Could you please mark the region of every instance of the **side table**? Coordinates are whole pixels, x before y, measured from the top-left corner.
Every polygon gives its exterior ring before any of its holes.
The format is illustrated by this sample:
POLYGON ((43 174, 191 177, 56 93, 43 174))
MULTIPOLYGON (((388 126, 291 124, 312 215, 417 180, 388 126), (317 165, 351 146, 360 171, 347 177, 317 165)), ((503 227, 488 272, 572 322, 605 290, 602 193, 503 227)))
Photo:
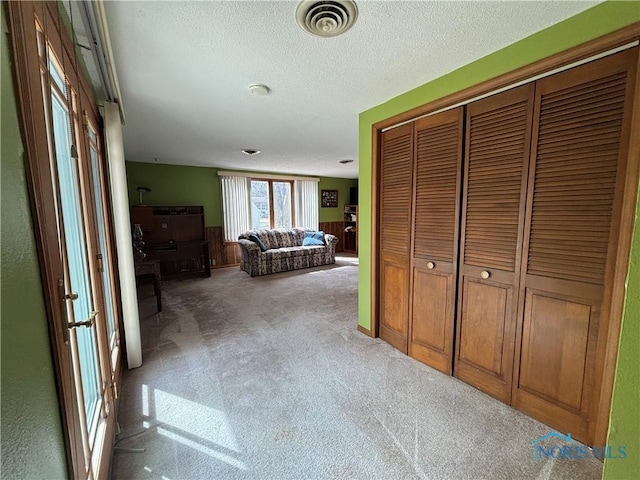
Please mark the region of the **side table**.
POLYGON ((158 312, 162 312, 161 283, 160 263, 155 260, 146 260, 142 259, 141 261, 137 261, 134 263, 135 267, 135 273, 136 279, 145 276, 153 276, 154 293, 156 297, 157 306, 158 312))

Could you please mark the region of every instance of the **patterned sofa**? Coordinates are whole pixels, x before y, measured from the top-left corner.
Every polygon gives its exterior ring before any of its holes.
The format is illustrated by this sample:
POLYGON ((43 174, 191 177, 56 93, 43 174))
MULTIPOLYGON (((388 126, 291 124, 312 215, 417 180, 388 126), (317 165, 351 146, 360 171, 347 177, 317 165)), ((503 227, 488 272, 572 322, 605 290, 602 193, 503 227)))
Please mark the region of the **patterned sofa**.
POLYGON ((335 263, 335 249, 339 239, 335 236, 330 234, 324 234, 324 246, 302 246, 305 234, 310 229, 294 228, 289 230, 251 230, 240 235, 238 241, 241 252, 241 259, 240 268, 252 276, 257 276, 335 263), (267 251, 261 251, 259 244, 248 239, 250 235, 255 235, 265 246, 267 251))

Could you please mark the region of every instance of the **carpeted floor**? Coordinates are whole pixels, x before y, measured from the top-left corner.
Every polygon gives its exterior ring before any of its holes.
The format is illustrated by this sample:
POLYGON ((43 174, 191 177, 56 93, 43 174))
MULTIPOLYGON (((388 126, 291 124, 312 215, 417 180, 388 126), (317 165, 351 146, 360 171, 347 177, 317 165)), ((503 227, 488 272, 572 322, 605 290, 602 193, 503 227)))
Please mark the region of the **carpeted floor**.
POLYGON ((144 365, 123 375, 117 447, 146 450, 140 453, 118 451, 114 454, 112 478, 203 479, 549 479, 600 479, 602 467, 598 460, 534 460, 531 442, 551 429, 451 377, 442 374, 398 352, 383 341, 357 333, 357 257, 340 256, 336 265, 253 278, 236 268, 214 270, 211 278, 187 277, 163 280, 164 313, 157 315, 151 285, 140 286, 144 365))

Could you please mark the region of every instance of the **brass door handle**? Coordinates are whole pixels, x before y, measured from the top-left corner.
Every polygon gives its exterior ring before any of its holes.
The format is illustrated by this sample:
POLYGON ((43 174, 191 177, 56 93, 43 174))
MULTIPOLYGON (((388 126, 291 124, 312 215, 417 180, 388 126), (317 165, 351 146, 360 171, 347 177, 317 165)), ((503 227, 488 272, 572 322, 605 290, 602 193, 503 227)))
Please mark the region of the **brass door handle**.
POLYGON ((89 317, 87 320, 79 322, 70 322, 66 325, 69 329, 73 328, 82 327, 92 327, 98 314, 97 310, 91 312, 89 317))
POLYGON ((481 272, 480 277, 484 279, 488 279, 491 275, 489 271, 484 270, 484 271, 481 272))
POLYGON ((426 265, 428 269, 434 269, 435 267, 435 263, 434 263, 430 261, 426 265))

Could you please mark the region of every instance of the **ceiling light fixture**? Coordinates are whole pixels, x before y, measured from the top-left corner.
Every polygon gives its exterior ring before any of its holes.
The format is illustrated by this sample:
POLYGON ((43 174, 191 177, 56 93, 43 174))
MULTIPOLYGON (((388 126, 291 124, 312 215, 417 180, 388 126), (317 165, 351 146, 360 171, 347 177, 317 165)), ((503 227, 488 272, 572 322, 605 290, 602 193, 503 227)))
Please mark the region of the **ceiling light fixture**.
POLYGON ((258 96, 262 96, 267 95, 270 91, 269 87, 267 85, 261 84, 252 84, 248 87, 250 94, 258 96))
POLYGON ((342 164, 346 164, 353 163, 354 160, 350 159, 343 159, 345 160, 340 160, 339 163, 342 164))
POLYGON ((358 10, 356 5, 353 0, 334 0, 330 1, 322 0, 304 0, 297 6, 295 15, 298 25, 307 32, 313 35, 323 37, 333 37, 343 33, 353 26, 358 16, 358 10))
POLYGON ((243 149, 242 151, 245 155, 252 156, 262 153, 261 152, 260 150, 252 149, 243 149))

